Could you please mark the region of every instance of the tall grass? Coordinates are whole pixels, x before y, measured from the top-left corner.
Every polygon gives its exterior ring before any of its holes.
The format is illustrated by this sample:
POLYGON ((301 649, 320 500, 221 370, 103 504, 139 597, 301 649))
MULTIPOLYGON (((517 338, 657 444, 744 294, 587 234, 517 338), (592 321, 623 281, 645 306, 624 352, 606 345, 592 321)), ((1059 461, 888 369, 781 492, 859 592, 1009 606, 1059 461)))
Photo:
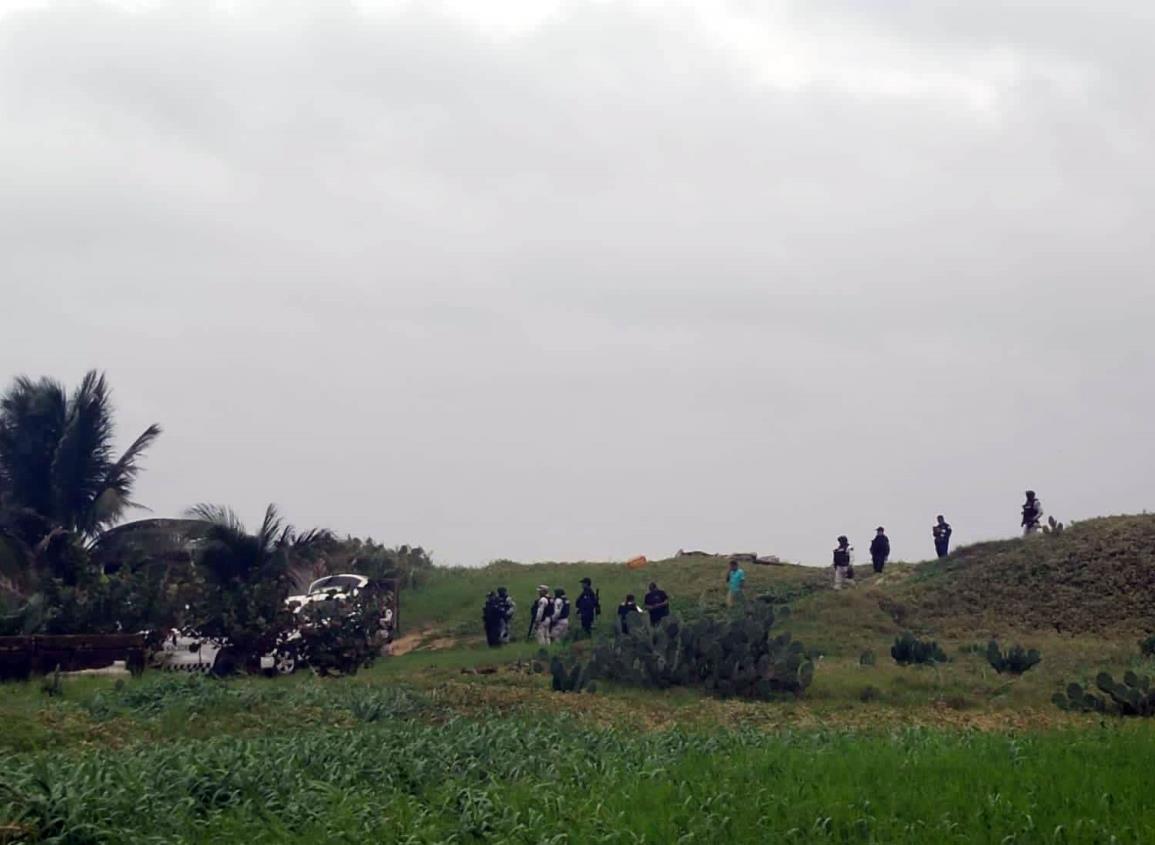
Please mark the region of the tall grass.
MULTIPOLYGON (((0 758, 0 821, 23 825, 29 841, 84 843, 335 842, 757 842, 770 841, 884 843, 1056 842, 1155 842, 1155 803, 1148 800, 1150 760, 1155 758, 1155 734, 1139 728, 1097 728, 1019 736, 907 730, 870 734, 827 731, 772 733, 741 730, 641 732, 587 729, 574 719, 415 720, 421 700, 380 686, 343 685, 338 693, 293 690, 316 704, 353 713, 357 728, 315 726, 298 732, 254 737, 225 736, 104 750, 39 751, 0 758)), ((181 692, 174 686, 108 701, 113 710, 147 715, 181 692)))

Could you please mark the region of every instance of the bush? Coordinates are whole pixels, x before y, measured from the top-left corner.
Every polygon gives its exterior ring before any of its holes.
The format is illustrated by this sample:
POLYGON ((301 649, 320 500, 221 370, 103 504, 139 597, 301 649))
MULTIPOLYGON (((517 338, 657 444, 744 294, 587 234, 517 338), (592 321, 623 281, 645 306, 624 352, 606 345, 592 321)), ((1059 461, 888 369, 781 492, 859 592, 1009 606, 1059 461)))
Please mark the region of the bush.
POLYGON ((1000 650, 997 641, 992 639, 987 645, 986 656, 988 663, 1000 674, 1006 673, 1016 675, 1020 675, 1031 669, 1041 661, 1041 654, 1035 648, 1027 651, 1017 644, 1005 653, 1000 650))
POLYGON ((768 699, 780 694, 800 695, 813 680, 814 666, 801 643, 793 641, 788 633, 773 638, 770 630, 774 622, 773 609, 766 605, 752 602, 739 616, 722 620, 702 618, 691 625, 669 616, 660 626, 633 625, 629 634, 618 634, 610 641, 595 647, 587 668, 589 677, 606 679, 639 686, 662 689, 674 686, 702 686, 709 692, 722 696, 768 699))
POLYGON ((1074 712, 1109 712, 1122 716, 1150 717, 1155 715, 1155 690, 1151 689, 1151 678, 1129 671, 1124 674, 1122 683, 1117 683, 1109 673, 1101 672, 1096 678, 1096 686, 1106 697, 1096 695, 1076 683, 1069 684, 1066 689, 1055 693, 1051 700, 1061 709, 1074 712))
POLYGON ((865 667, 870 667, 875 665, 876 661, 876 656, 872 650, 867 650, 862 652, 859 659, 860 666, 865 667))
POLYGON ((591 678, 588 664, 584 666, 578 662, 571 666, 567 666, 559 657, 555 656, 550 660, 550 672, 552 676, 552 690, 559 692, 596 692, 596 683, 591 678))
POLYGON ((1155 635, 1151 635, 1143 640, 1139 641, 1139 646, 1141 654, 1148 657, 1155 656, 1155 635))
POLYGON ((360 668, 368 668, 380 654, 385 630, 386 596, 379 591, 369 589, 350 597, 328 599, 310 603, 301 608, 296 617, 297 637, 288 638, 278 646, 278 650, 304 662, 320 676, 341 676, 355 674, 360 668))
POLYGON ((931 664, 948 662, 947 656, 935 641, 923 641, 916 638, 910 632, 906 632, 900 637, 896 638, 895 642, 891 649, 892 658, 900 665, 921 664, 931 664))

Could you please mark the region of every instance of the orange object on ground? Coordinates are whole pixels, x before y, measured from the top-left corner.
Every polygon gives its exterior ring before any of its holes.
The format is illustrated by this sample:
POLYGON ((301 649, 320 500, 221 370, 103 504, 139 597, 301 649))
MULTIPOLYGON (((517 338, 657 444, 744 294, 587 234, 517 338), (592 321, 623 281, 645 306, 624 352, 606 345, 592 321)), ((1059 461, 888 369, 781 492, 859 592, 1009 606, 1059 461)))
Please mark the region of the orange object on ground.
POLYGON ((626 566, 631 569, 640 569, 648 562, 646 556, 637 556, 627 561, 626 566))

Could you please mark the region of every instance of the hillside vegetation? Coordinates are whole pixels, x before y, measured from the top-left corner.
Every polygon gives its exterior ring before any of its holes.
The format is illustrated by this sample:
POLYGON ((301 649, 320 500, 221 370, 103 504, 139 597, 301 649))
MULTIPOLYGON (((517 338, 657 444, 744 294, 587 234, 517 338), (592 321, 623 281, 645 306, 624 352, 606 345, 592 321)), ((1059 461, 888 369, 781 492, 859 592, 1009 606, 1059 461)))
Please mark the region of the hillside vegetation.
MULTIPOLYGON (((1072 525, 1061 534, 988 542, 960 548, 947 559, 914 564, 891 563, 882 577, 875 576, 869 564, 856 566, 858 588, 834 594, 828 567, 747 565, 747 596, 793 607, 796 627, 805 626, 809 637, 859 643, 878 635, 891 636, 907 628, 957 638, 979 637, 1026 632, 1067 635, 1089 634, 1128 639, 1155 627, 1155 514, 1098 518, 1072 525)), ((581 577, 589 577, 600 591, 604 613, 610 614, 628 591, 640 600, 651 580, 669 593, 675 614, 720 610, 724 603, 725 557, 696 556, 651 562, 639 570, 607 563, 543 563, 526 565, 504 562, 477 569, 458 568, 433 570, 420 588, 403 593, 403 626, 408 632, 421 631, 430 638, 461 640, 480 638, 480 607, 487 591, 505 585, 518 603, 520 624, 528 624, 528 609, 538 584, 563 587, 575 598, 581 577)))
POLYGON ((1050 631, 1062 634, 1094 634, 1129 636, 1155 627, 1155 515, 1096 518, 1070 526, 1062 534, 985 543, 962 548, 945 561, 922 565, 891 591, 898 614, 920 627, 945 632, 995 631, 1012 629, 1050 631))
MULTIPOLYGON (((627 593, 633 593, 640 603, 650 581, 655 581, 670 595, 673 612, 719 609, 724 605, 727 558, 711 556, 690 556, 649 563, 641 569, 630 569, 620 564, 592 563, 541 563, 525 565, 502 561, 482 568, 438 568, 427 576, 420 588, 402 593, 402 627, 405 632, 423 631, 438 637, 481 637, 481 607, 486 593, 504 585, 518 604, 518 624, 527 627, 529 609, 539 584, 565 588, 572 601, 580 591, 580 578, 589 577, 600 592, 604 620, 608 620, 627 593)), ((775 604, 787 604, 827 586, 827 571, 818 568, 793 565, 747 565, 746 592, 752 596, 764 596, 775 604)), ((525 627, 515 634, 525 635, 525 627)))

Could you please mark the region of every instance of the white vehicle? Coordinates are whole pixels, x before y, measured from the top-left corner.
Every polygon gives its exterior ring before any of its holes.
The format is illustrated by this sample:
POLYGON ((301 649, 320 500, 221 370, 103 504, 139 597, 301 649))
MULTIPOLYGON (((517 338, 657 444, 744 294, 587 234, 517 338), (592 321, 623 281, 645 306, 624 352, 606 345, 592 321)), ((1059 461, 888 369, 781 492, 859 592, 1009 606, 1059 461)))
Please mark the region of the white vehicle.
MULTIPOLYGON (((222 644, 213 641, 196 638, 175 630, 165 640, 162 650, 154 661, 159 668, 178 671, 201 672, 211 671, 222 644)), ((304 594, 289 596, 284 602, 297 614, 307 605, 329 600, 340 601, 359 595, 370 583, 367 577, 354 574, 338 574, 323 577, 312 582, 304 594)), ((266 673, 291 674, 297 669, 297 661, 291 649, 278 650, 260 657, 260 669, 266 673)), ((393 613, 392 609, 385 609, 384 628, 391 625, 393 613)), ((300 638, 300 633, 295 630, 288 635, 286 643, 300 638)))
POLYGON ((364 576, 352 574, 338 574, 324 577, 312 582, 303 595, 289 596, 286 600, 286 605, 295 606, 296 613, 305 605, 331 599, 338 600, 355 597, 369 585, 369 579, 364 576))

